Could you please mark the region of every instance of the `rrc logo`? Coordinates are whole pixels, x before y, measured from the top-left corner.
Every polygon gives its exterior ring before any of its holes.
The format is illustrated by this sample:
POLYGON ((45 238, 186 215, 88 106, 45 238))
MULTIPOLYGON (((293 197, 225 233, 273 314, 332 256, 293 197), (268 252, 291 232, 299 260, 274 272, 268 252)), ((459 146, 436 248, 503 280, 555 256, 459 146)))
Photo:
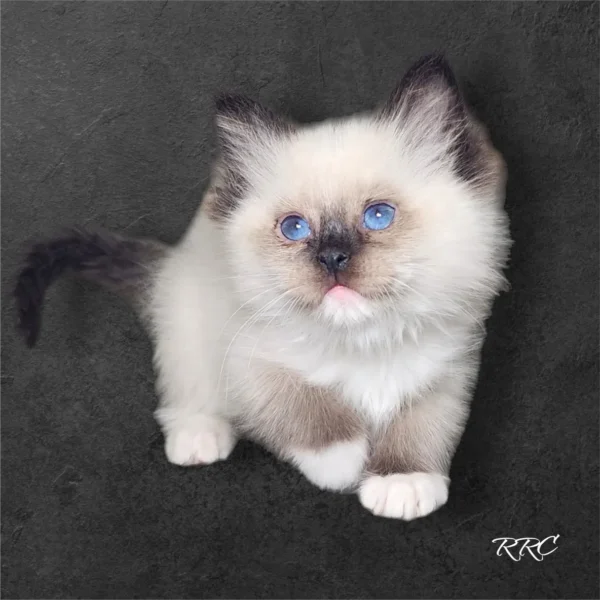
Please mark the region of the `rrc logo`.
POLYGON ((557 550, 556 542, 560 535, 553 535, 541 540, 530 537, 517 538, 503 537, 492 540, 492 543, 500 543, 497 552, 497 556, 507 555, 514 561, 519 562, 527 552, 534 560, 539 561, 543 560, 545 556, 551 554, 557 550))

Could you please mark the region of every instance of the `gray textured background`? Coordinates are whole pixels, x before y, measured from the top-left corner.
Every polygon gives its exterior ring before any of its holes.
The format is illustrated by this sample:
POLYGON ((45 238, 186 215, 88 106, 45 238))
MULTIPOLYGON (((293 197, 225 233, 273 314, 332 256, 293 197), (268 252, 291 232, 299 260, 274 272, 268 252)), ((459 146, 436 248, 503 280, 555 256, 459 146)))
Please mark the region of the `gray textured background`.
POLYGON ((125 597, 429 597, 598 598, 598 4, 585 2, 370 3, 2 2, 2 585, 4 598, 125 597), (433 50, 445 50, 476 109, 507 159, 510 174, 507 203, 515 243, 509 276, 514 290, 496 303, 471 421, 454 464, 449 505, 429 518, 406 524, 373 518, 352 497, 321 492, 253 444, 240 443, 231 460, 201 470, 168 466, 152 413, 155 404, 150 344, 129 310, 107 294, 72 281, 62 281, 49 294, 41 340, 35 351, 27 351, 16 335, 9 293, 25 242, 68 225, 91 223, 174 242, 183 233, 201 197, 213 148, 212 97, 222 90, 242 91, 305 121, 364 109, 382 100, 411 61, 433 50), (546 536, 560 533, 559 550, 540 563, 524 558, 519 564, 495 555, 493 537, 546 536))

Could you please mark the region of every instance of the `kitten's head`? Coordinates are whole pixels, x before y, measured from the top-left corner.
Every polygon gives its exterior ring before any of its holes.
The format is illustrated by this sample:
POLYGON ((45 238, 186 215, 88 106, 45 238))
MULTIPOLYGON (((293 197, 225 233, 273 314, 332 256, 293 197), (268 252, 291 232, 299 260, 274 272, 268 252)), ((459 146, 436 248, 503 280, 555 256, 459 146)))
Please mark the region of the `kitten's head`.
POLYGON ((205 209, 224 229, 240 289, 249 304, 271 315, 294 311, 343 326, 388 316, 391 311, 417 315, 462 312, 479 299, 488 300, 500 288, 508 244, 507 224, 502 206, 504 190, 504 163, 490 144, 484 131, 468 112, 448 64, 439 56, 424 58, 411 68, 383 106, 370 113, 308 125, 298 125, 241 96, 223 96, 217 102, 217 126, 221 147, 221 158, 205 209))

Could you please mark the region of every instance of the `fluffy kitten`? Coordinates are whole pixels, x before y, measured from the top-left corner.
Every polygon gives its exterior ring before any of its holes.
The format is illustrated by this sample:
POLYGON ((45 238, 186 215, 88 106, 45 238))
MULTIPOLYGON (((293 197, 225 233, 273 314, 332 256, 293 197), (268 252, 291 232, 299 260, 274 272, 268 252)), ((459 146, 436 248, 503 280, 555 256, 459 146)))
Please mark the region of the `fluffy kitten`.
POLYGON ((155 415, 165 434, 167 459, 178 465, 201 465, 227 458, 240 435, 255 440, 294 465, 316 486, 333 490, 356 489, 361 504, 378 516, 409 519, 426 515, 447 502, 451 458, 465 426, 488 314, 494 297, 501 289, 510 242, 504 205, 504 163, 465 105, 445 59, 432 55, 413 66, 382 107, 370 113, 309 125, 297 125, 240 96, 223 96, 217 102, 217 126, 221 150, 210 187, 188 232, 175 248, 103 233, 74 232, 67 237, 34 247, 16 288, 22 325, 31 345, 36 341, 44 290, 59 274, 68 269, 134 297, 153 337, 160 403, 155 415))

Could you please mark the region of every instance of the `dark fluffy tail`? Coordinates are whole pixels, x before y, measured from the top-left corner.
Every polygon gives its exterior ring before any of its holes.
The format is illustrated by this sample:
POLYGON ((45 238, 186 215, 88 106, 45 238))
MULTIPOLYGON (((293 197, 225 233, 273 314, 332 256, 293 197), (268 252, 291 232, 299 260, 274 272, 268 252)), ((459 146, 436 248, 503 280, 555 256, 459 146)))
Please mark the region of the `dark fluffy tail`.
POLYGON ((63 274, 71 272, 135 300, 139 300, 147 286, 154 270, 153 265, 164 255, 166 247, 154 241, 123 237, 106 231, 88 231, 81 229, 75 229, 67 232, 64 236, 34 245, 27 256, 25 265, 19 274, 14 293, 16 300, 19 319, 19 326, 29 347, 33 347, 38 339, 41 323, 41 316, 45 292, 52 283, 63 274))

